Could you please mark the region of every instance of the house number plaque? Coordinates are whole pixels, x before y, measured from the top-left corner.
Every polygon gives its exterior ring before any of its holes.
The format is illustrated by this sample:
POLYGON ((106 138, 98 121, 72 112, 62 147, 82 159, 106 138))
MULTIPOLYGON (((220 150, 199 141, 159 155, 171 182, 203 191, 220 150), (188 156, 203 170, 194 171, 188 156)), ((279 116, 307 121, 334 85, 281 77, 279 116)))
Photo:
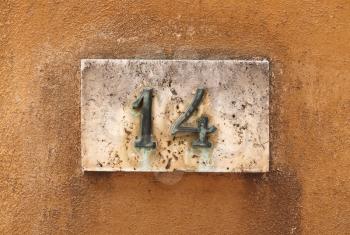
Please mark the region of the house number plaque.
POLYGON ((118 60, 86 59, 81 61, 81 124, 82 166, 84 171, 157 171, 222 172, 266 172, 269 168, 269 62, 265 60, 118 60))

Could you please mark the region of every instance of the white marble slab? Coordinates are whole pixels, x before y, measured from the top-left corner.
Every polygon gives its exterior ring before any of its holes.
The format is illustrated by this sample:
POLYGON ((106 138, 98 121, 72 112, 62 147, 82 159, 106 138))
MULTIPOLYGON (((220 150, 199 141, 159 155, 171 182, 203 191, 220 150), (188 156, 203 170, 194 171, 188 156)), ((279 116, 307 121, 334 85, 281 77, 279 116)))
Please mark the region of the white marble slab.
POLYGON ((176 170, 194 172, 266 172, 269 168, 269 62, 265 60, 123 60, 85 59, 81 62, 81 130, 82 166, 84 171, 172 171, 176 170), (187 122, 189 126, 197 126, 197 119, 204 115, 209 117, 209 126, 214 126, 218 129, 207 136, 212 144, 212 148, 193 147, 191 143, 199 137, 197 133, 171 135, 171 126, 174 122, 186 109, 192 101, 197 88, 205 88, 205 94, 202 101, 197 110, 187 122), (152 137, 156 144, 156 149, 144 148, 136 148, 134 144, 135 140, 140 134, 140 125, 141 115, 139 111, 132 108, 132 104, 145 88, 153 88, 152 110, 153 120, 152 137))

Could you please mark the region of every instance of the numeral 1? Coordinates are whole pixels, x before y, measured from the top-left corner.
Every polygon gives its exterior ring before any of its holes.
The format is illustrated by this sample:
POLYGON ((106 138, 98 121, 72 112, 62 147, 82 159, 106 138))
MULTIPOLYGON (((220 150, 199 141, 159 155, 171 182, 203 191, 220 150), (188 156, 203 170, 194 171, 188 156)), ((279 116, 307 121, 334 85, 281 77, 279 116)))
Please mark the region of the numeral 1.
POLYGON ((183 123, 187 121, 198 107, 202 100, 205 90, 203 89, 197 89, 193 100, 191 104, 186 110, 175 122, 172 126, 171 129, 171 134, 175 135, 177 133, 182 132, 199 133, 199 138, 196 140, 192 142, 192 146, 203 147, 211 147, 212 144, 208 141, 208 139, 207 134, 212 133, 216 131, 216 127, 214 126, 209 127, 208 124, 208 118, 209 117, 205 116, 200 117, 197 121, 197 127, 190 127, 182 126, 183 123))
POLYGON ((137 138, 134 144, 135 147, 146 148, 155 148, 157 143, 152 141, 152 90, 151 88, 147 88, 143 90, 141 94, 132 105, 133 109, 137 109, 141 107, 141 113, 142 117, 141 122, 141 136, 137 138))

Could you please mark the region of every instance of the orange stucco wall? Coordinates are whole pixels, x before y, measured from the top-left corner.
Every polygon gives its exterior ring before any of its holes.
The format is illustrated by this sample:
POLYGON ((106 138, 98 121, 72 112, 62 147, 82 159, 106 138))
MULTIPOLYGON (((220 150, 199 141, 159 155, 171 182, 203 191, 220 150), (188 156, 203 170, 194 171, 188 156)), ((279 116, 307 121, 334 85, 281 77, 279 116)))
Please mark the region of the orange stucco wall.
POLYGON ((45 1, 0 1, 0 191, 0 230, 2 234, 133 234, 138 233, 183 234, 187 232, 195 234, 223 233, 230 234, 345 234, 350 231, 350 187, 349 183, 350 151, 350 2, 346 0, 321 1, 307 0, 218 1, 210 0, 98 1, 59 0, 45 1), (80 58, 250 58, 255 56, 270 58, 272 65, 271 90, 271 172, 267 174, 177 174, 173 175, 105 173, 82 173, 80 167, 80 58))

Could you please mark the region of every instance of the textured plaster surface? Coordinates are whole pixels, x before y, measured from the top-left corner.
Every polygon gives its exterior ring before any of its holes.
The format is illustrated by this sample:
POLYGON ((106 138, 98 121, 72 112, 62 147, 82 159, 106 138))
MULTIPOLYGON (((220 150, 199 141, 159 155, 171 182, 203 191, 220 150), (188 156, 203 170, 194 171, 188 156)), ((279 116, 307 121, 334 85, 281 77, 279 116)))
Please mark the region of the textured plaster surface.
POLYGON ((160 172, 177 170, 191 172, 268 172, 269 162, 269 65, 268 60, 104 60, 88 59, 81 62, 81 137, 82 169, 88 171, 155 171, 160 172), (211 147, 196 147, 191 144, 199 138, 198 133, 180 133, 172 136, 171 128, 179 117, 188 109, 198 88, 204 88, 205 93, 197 109, 182 126, 197 127, 197 120, 204 116, 208 117, 208 127, 214 126, 216 131, 207 135, 211 147), (134 144, 136 139, 140 138, 140 112, 132 108, 132 104, 145 88, 152 88, 152 139, 156 144, 156 148, 137 148, 134 144))
POLYGON ((300 1, 274 0, 248 1, 229 0, 225 1, 167 1, 163 0, 143 1, 79 1, 75 0, 57 1, 35 1, 5 0, 0 2, 0 177, 0 230, 2 234, 185 234, 345 234, 349 232, 350 196, 349 179, 350 157, 350 132, 349 128, 350 104, 350 31, 349 0, 317 1, 310 0, 300 1), (249 58, 253 56, 268 57, 271 63, 270 108, 271 169, 267 174, 166 174, 82 173, 80 157, 80 60, 84 58, 220 59, 249 58))

